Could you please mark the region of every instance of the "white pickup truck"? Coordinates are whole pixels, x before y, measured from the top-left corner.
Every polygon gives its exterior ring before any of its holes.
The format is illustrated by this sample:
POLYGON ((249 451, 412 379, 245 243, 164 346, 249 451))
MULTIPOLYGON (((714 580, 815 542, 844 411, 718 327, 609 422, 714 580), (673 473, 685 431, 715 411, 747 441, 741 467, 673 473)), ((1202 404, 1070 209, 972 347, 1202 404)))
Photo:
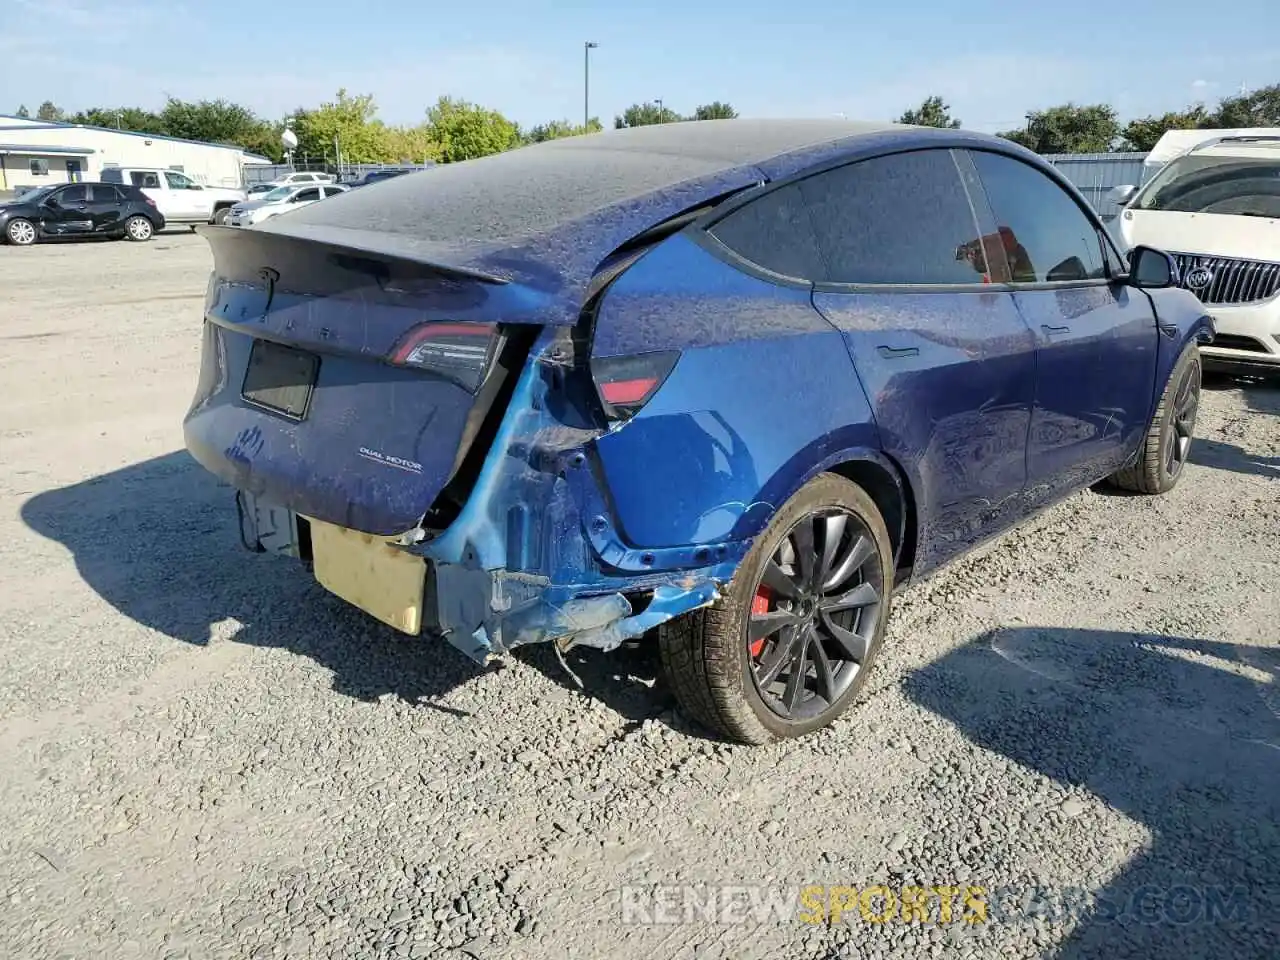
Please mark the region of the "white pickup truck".
POLYGON ((224 224, 232 206, 246 198, 245 190, 206 186, 196 182, 181 172, 156 168, 122 167, 105 167, 101 172, 101 182, 134 185, 155 201, 168 224, 189 224, 193 226, 200 223, 224 224))

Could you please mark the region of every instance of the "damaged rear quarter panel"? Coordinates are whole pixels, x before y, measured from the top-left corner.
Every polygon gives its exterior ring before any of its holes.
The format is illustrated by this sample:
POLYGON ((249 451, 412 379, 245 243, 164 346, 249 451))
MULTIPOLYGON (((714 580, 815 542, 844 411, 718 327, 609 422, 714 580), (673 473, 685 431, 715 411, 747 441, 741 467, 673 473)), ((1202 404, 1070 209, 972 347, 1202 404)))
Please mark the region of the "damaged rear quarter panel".
POLYGON ((778 285, 734 269, 685 235, 676 235, 648 253, 612 286, 599 309, 593 355, 606 356, 675 349, 683 352, 677 364, 652 401, 629 423, 597 441, 602 473, 625 540, 644 548, 749 540, 765 526, 776 510, 812 475, 815 466, 879 449, 878 432, 841 334, 813 307, 809 287, 778 285))

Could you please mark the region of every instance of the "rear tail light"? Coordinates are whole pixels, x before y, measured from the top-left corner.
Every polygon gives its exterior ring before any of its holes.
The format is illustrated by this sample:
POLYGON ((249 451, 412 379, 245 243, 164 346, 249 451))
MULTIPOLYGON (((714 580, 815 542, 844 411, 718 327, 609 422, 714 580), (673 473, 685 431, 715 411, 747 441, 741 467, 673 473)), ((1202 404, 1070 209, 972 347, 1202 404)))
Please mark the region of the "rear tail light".
POLYGON ((633 416, 651 400, 673 369, 679 357, 679 352, 662 352, 610 358, 592 358, 591 371, 605 413, 611 420, 626 420, 633 416))
POLYGON ((493 323, 436 323, 423 324, 410 330, 395 348, 390 359, 395 364, 429 371, 457 383, 474 393, 479 389, 489 368, 498 341, 497 326, 493 323))
POLYGON ((144 195, 144 199, 147 204, 155 208, 158 205, 154 199, 144 195))

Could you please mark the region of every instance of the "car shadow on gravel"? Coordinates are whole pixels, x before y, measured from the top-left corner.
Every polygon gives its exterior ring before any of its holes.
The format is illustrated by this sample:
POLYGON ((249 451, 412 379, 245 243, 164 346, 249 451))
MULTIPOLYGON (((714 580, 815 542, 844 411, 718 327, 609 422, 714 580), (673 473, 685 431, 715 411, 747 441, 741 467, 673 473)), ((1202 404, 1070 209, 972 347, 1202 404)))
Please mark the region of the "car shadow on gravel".
POLYGON ((282 557, 249 555, 240 544, 231 490, 205 471, 183 450, 31 497, 20 511, 28 527, 68 549, 84 582, 123 615, 174 640, 202 647, 229 631, 217 629, 228 618, 239 623, 232 642, 287 649, 331 669, 335 691, 367 702, 389 695, 454 714, 462 712, 429 701, 485 672, 442 640, 406 638, 349 607, 320 588, 299 564, 282 557))
POLYGON ((1197 437, 1192 446, 1190 462, 1203 466, 1243 474, 1280 479, 1280 457, 1262 455, 1253 453, 1237 445, 1197 437))
MULTIPOLYGON (((903 684, 909 698, 956 725, 974 744, 1051 778, 1084 800, 1092 797, 1150 830, 1151 840, 1102 891, 1067 939, 1048 955, 1060 960, 1091 958, 1272 958, 1280 941, 1280 650, 1203 640, 1061 628, 1007 628, 989 633, 914 673, 903 684)), ((993 897, 992 922, 1034 923, 1034 910, 1001 897, 993 897)), ((1091 844, 1092 827, 1087 820, 1077 826, 1059 826, 1065 843, 1091 844)), ((1051 825, 1067 815, 1065 808, 1047 817, 1051 825)), ((1042 903, 1053 902, 1055 891, 1046 891, 1042 903)))

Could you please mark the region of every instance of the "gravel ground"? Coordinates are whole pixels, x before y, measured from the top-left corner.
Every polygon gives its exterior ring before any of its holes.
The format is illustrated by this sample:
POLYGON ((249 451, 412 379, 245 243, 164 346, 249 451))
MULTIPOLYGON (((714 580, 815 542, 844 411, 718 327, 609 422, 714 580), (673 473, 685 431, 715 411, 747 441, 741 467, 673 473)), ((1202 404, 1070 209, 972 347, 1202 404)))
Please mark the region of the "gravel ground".
POLYGON ((97 243, 0 250, 0 863, 0 955, 17 958, 592 957, 1273 957, 1280 929, 1280 390, 1223 381, 1206 390, 1194 462, 1176 492, 1158 499, 1085 492, 901 597, 882 660, 862 702, 832 728, 804 741, 755 750, 713 743, 675 715, 648 649, 574 657, 588 690, 579 694, 543 648, 482 672, 442 643, 406 641, 329 597, 287 560, 249 556, 238 547, 231 495, 181 453, 180 421, 195 383, 200 307, 210 262, 203 239, 175 232, 148 244, 97 243), (955 897, 949 923, 931 897, 927 924, 866 891, 866 915, 853 902, 874 884, 902 898, 905 886, 981 888, 955 897))

